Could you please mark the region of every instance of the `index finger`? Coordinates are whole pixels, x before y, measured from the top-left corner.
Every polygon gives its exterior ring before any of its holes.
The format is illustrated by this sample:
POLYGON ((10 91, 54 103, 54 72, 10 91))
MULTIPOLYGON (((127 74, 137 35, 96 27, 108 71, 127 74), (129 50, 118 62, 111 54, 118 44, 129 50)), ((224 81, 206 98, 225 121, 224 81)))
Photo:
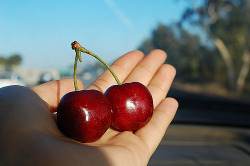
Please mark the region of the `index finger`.
MULTIPOLYGON (((136 51, 131 51, 117 59, 111 66, 112 70, 114 71, 121 82, 123 82, 128 76, 131 72, 142 59, 143 59, 144 55, 141 51, 135 50, 136 51)), ((112 85, 113 85, 117 84, 114 78, 110 72, 111 71, 106 70, 103 74, 96 79, 87 89, 94 89, 104 92, 112 85)))

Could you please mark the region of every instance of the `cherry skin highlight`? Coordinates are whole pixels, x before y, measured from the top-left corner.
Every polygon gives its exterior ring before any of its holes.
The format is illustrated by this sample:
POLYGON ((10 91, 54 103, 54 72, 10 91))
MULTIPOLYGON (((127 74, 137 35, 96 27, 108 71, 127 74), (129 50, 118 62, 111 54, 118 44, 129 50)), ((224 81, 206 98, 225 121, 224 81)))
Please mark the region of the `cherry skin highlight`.
POLYGON ((142 84, 138 82, 133 82, 131 83, 127 83, 120 85, 114 85, 107 89, 105 93, 105 95, 109 101, 111 105, 113 113, 113 121, 111 125, 113 128, 119 131, 132 131, 137 130, 141 128, 147 124, 151 118, 153 113, 153 100, 151 95, 148 89, 142 84))
POLYGON ((110 126, 112 121, 112 111, 109 102, 105 96, 100 91, 94 90, 84 90, 80 91, 76 91, 68 93, 62 98, 58 106, 57 113, 58 126, 62 130, 64 134, 80 142, 86 143, 95 141, 101 138, 102 136, 107 130, 110 126))

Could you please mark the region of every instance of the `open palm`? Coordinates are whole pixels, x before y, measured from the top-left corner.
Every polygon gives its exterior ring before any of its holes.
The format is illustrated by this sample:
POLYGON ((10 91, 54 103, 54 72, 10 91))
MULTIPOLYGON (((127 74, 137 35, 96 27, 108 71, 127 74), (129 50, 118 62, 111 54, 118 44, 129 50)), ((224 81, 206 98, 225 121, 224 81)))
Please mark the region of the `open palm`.
MULTIPOLYGON (((164 64, 166 57, 166 53, 160 50, 154 50, 145 57, 141 51, 132 51, 121 57, 114 62, 111 67, 114 70, 121 82, 140 82, 146 86, 152 94, 155 110, 152 118, 146 126, 134 132, 127 131, 125 132, 120 132, 110 129, 105 133, 101 139, 95 142, 86 144, 82 144, 64 136, 60 131, 52 117, 48 112, 52 112, 56 111, 57 106, 62 96, 67 93, 74 90, 73 79, 67 79, 50 82, 30 88, 40 97, 36 97, 36 96, 27 90, 18 90, 31 95, 31 97, 24 97, 24 100, 39 100, 37 104, 39 108, 35 111, 31 110, 35 114, 41 118, 36 119, 36 125, 31 127, 31 131, 27 133, 27 137, 23 136, 24 143, 30 140, 25 149, 26 155, 30 155, 29 160, 25 161, 27 165, 36 162, 36 165, 114 165, 146 165, 159 144, 174 116, 178 106, 177 100, 170 98, 166 98, 167 93, 171 85, 175 75, 175 69, 170 65, 164 64), (28 145, 32 145, 32 149, 28 149, 28 145), (42 106, 38 105, 42 102, 42 106), (37 99, 41 97, 42 100, 37 99), (30 136, 35 134, 35 136, 30 136)), ((96 89, 103 92, 112 85, 117 83, 109 71, 107 70, 88 87, 85 89, 96 89)), ((35 123, 31 116, 30 121, 26 116, 27 123, 35 123)), ((78 80, 79 89, 83 89, 83 84, 78 80)))

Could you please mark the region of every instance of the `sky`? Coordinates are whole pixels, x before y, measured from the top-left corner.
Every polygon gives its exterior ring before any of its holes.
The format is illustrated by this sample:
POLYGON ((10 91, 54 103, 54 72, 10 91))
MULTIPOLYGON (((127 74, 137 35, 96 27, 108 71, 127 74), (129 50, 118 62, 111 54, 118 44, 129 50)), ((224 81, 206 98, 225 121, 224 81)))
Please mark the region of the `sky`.
MULTIPOLYGON (((0 0, 0 56, 6 57, 16 53, 21 55, 23 59, 21 66, 27 68, 66 68, 74 63, 74 52, 71 48, 71 42, 76 40, 84 47, 98 55, 109 64, 119 57, 128 52, 137 49, 144 40, 151 36, 152 30, 156 28, 159 23, 169 25, 180 18, 184 10, 190 4, 184 1, 170 0, 87 0, 45 0, 41 1, 27 0, 0 0)), ((94 58, 84 54, 82 63, 91 63, 98 62, 94 58)))

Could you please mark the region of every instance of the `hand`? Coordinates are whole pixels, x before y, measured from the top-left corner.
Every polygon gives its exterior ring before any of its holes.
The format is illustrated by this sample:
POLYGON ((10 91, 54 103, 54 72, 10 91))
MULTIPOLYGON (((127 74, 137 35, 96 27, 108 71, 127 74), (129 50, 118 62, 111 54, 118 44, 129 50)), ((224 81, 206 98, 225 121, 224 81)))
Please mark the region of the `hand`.
MULTIPOLYGON (((163 64, 166 59, 166 53, 160 50, 154 50, 144 57, 143 53, 139 51, 133 51, 121 57, 115 61, 111 67, 115 71, 121 82, 140 82, 147 86, 152 95, 155 108, 153 116, 149 123, 144 127, 134 132, 120 132, 109 129, 100 140, 92 143, 84 144, 78 143, 62 134, 51 115, 56 109, 61 97, 66 93, 74 90, 73 79, 67 79, 49 82, 29 89, 24 87, 14 86, 0 89, 0 154, 0 165, 92 165, 120 165, 141 166, 146 165, 162 139, 168 126, 171 122, 176 112, 178 105, 177 101, 172 98, 166 98, 167 93, 175 76, 175 70, 171 65, 163 64)), ((107 88, 116 83, 109 71, 105 71, 94 83, 86 89, 97 89, 104 93, 107 88)), ((83 89, 82 83, 78 81, 79 89, 83 89)))

